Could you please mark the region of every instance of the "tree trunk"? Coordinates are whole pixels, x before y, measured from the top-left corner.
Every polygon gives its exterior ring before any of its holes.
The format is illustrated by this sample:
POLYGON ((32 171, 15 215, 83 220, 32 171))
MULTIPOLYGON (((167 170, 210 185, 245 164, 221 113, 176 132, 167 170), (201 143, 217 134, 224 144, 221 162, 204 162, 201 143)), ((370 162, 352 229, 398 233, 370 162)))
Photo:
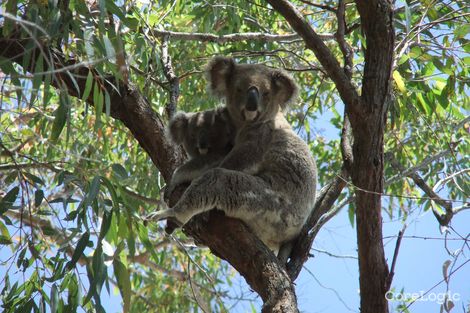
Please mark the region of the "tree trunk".
POLYGON ((288 0, 267 0, 275 10, 282 14, 292 27, 304 40, 307 48, 311 49, 329 76, 333 80, 344 103, 346 112, 350 120, 354 139, 353 150, 353 163, 350 169, 352 181, 356 188, 356 204, 357 236, 359 255, 360 287, 361 297, 361 313, 375 312, 385 313, 389 311, 385 294, 388 289, 388 269, 385 259, 382 238, 381 195, 383 188, 383 140, 390 87, 394 42, 393 13, 392 3, 387 0, 355 0, 361 19, 361 25, 366 38, 365 59, 361 96, 359 97, 345 71, 300 12, 288 0))
POLYGON ((357 0, 357 7, 361 17, 361 24, 366 38, 365 63, 361 99, 359 109, 350 115, 354 139, 353 150, 353 166, 351 170, 351 177, 356 190, 356 220, 360 278, 361 312, 366 313, 388 312, 388 304, 385 294, 388 289, 388 269, 385 258, 382 237, 381 196, 383 189, 383 140, 389 99, 394 43, 393 12, 392 4, 388 1, 357 0))

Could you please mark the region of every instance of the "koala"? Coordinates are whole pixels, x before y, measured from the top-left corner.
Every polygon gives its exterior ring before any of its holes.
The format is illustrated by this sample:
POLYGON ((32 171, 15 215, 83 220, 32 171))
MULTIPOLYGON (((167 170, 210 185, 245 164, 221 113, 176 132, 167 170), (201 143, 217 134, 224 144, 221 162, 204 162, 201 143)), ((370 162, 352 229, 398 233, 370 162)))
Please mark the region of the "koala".
POLYGON ((236 130, 226 107, 218 107, 216 109, 192 113, 179 112, 170 120, 169 127, 169 135, 173 142, 177 144, 182 144, 184 149, 188 155, 189 160, 175 170, 168 189, 171 190, 178 185, 183 183, 190 182, 208 169, 212 168, 218 165, 226 154, 231 150, 234 144, 236 130))
POLYGON ((289 103, 295 99, 298 89, 292 78, 282 71, 257 64, 237 64, 232 58, 216 57, 207 65, 207 76, 210 90, 216 95, 224 99, 230 116, 237 130, 234 146, 217 167, 209 170, 193 181, 173 207, 150 214, 148 218, 154 220, 174 218, 183 225, 196 215, 214 208, 224 211, 227 216, 240 219, 276 254, 282 245, 287 245, 297 237, 310 214, 314 204, 317 174, 315 162, 307 145, 293 130, 284 117, 284 113, 289 103))

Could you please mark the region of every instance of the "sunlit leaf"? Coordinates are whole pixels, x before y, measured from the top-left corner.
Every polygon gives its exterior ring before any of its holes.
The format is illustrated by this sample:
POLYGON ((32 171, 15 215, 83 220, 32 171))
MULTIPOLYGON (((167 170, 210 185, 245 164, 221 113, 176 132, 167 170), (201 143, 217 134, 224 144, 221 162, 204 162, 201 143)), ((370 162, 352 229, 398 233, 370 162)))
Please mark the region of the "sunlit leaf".
POLYGON ((405 83, 402 77, 398 71, 393 71, 393 77, 396 84, 401 93, 406 93, 406 90, 405 83))
POLYGON ((114 274, 115 274, 118 285, 124 304, 123 311, 128 313, 130 308, 131 294, 131 285, 129 272, 124 264, 116 257, 113 262, 114 274))

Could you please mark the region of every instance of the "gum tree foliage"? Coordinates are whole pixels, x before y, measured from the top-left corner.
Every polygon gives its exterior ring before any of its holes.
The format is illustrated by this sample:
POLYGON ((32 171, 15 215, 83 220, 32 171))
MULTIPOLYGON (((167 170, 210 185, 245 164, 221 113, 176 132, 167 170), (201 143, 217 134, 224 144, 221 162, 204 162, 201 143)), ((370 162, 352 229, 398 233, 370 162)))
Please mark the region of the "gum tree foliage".
MULTIPOLYGON (((375 290, 361 289, 362 312, 388 312, 383 294, 390 287, 392 275, 388 273, 393 264, 385 264, 381 239, 380 217, 406 220, 411 207, 434 211, 436 223, 445 228, 468 206, 469 184, 469 117, 468 80, 470 19, 466 1, 376 1, 169 1, 148 1, 8 0, 0 6, 0 253, 1 259, 0 300, 4 312, 43 312, 47 308, 54 312, 104 311, 101 296, 117 286, 125 312, 230 311, 232 263, 264 301, 264 311, 296 311, 295 295, 289 277, 297 277, 316 233, 323 224, 343 208, 349 211, 351 225, 358 223, 359 261, 375 268, 383 285, 375 290), (164 125, 176 110, 195 111, 213 108, 218 102, 207 93, 203 73, 204 64, 214 55, 229 55, 244 63, 262 63, 291 72, 301 88, 301 99, 287 114, 293 126, 308 143, 318 163, 320 185, 336 189, 316 207, 322 213, 311 220, 310 241, 298 244, 286 271, 250 234, 234 238, 234 230, 244 226, 217 215, 190 225, 186 233, 179 231, 172 237, 165 236, 162 224, 145 226, 141 218, 161 205, 163 188, 175 167, 185 159, 181 149, 170 144, 164 135, 164 125), (368 188, 360 187, 368 167, 361 136, 368 136, 375 144, 375 184, 368 188), (378 246, 378 254, 360 249, 364 222, 379 236, 370 244, 378 246), (239 251, 232 255, 222 245, 252 243, 257 250, 244 251, 250 257, 260 250, 257 260, 242 259, 239 251), (312 38, 323 41, 327 57, 337 61, 337 68, 326 62, 312 38), (368 197, 378 210, 361 216, 361 201, 368 197), (267 278, 284 283, 282 292, 268 289, 267 278), (209 249, 193 248, 188 234, 199 238, 209 249), (368 120, 377 122, 379 133, 367 133, 368 120), (223 242, 216 242, 224 231, 217 223, 229 230, 223 242), (325 135, 322 122, 337 130, 325 135), (256 277, 260 264, 271 271, 256 277), (383 66, 378 79, 367 75, 383 66), (344 122, 344 102, 351 123, 344 122), (380 57, 367 45, 384 50, 380 57)), ((361 268, 361 279, 368 279, 361 268)))

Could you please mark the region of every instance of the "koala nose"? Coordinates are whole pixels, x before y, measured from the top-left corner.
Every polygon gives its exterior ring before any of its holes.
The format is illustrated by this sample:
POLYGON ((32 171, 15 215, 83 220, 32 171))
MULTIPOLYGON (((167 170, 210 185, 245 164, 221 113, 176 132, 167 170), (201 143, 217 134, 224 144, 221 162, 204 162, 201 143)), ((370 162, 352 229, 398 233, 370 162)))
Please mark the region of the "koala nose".
POLYGON ((248 111, 256 111, 258 107, 259 97, 259 93, 257 88, 255 87, 251 87, 248 89, 248 93, 247 102, 245 108, 248 111))

